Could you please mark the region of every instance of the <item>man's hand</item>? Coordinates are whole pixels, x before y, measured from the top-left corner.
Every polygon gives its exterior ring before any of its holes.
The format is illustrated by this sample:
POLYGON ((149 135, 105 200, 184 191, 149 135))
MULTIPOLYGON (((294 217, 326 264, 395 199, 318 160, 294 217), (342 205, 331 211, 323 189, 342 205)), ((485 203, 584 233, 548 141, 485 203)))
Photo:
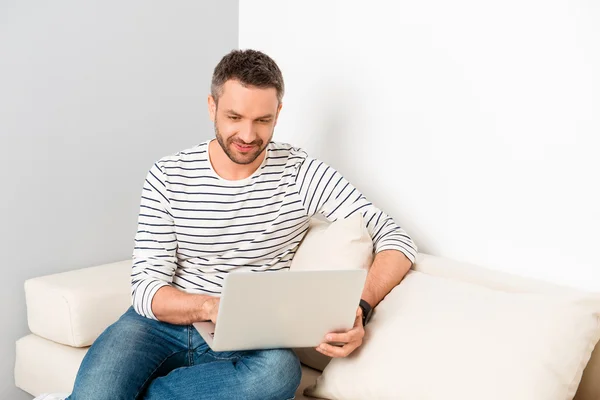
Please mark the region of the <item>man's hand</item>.
POLYGON ((316 349, 319 352, 330 357, 346 357, 362 344, 363 339, 365 332, 362 323, 362 309, 359 307, 357 311, 354 326, 352 329, 345 333, 330 333, 326 335, 326 342, 320 344, 316 349), (344 344, 341 347, 328 344, 327 342, 340 343, 344 344))
POLYGON ((202 314, 204 317, 203 319, 207 321, 209 320, 216 324, 217 320, 220 301, 220 298, 215 297, 211 297, 205 301, 202 305, 202 314))

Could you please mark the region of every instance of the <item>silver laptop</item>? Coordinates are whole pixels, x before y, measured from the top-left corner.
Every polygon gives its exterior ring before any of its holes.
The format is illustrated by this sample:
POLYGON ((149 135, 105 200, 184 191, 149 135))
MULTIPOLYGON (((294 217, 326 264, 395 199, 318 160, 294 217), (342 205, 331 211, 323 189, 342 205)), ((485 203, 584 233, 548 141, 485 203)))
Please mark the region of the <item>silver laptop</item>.
POLYGON ((211 322, 198 322, 193 324, 203 338, 213 351, 231 351, 261 349, 315 347, 323 342, 326 333, 346 331, 353 327, 358 306, 366 278, 366 270, 339 270, 331 271, 243 272, 231 273, 225 277, 216 326, 211 322))

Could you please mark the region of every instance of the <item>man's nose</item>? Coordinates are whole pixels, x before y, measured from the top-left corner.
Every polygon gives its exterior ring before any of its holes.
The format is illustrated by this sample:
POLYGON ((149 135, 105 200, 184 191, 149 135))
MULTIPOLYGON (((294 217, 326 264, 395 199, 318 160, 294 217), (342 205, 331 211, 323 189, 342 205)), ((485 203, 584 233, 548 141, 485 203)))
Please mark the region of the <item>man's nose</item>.
POLYGON ((255 132, 254 125, 252 122, 248 122, 243 125, 240 129, 237 136, 245 143, 249 144, 250 143, 251 143, 255 140, 256 136, 255 132))

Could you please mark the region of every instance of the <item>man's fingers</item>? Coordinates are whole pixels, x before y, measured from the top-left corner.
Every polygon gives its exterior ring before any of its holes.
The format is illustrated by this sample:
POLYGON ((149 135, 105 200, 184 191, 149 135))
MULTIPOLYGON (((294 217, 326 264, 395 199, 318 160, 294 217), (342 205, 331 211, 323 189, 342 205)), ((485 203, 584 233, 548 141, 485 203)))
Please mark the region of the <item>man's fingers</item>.
POLYGON ((348 354, 349 354, 348 350, 343 347, 338 347, 326 344, 322 344, 317 347, 318 351, 328 356, 333 357, 344 357, 348 354))
POLYGON ((358 307, 354 326, 350 331, 339 333, 330 333, 326 335, 325 342, 318 346, 316 349, 320 352, 331 357, 344 357, 348 355, 358 347, 360 346, 365 333, 362 324, 362 309, 358 307), (344 347, 334 346, 327 343, 344 343, 344 347))
POLYGON ((358 326, 356 326, 350 330, 346 332, 340 333, 330 333, 326 335, 325 340, 327 342, 331 342, 348 343, 354 341, 361 340, 364 336, 364 330, 362 326, 362 321, 360 321, 358 326))
POLYGON ((332 333, 328 334, 325 338, 326 342, 344 343, 348 343, 354 340, 354 335, 351 334, 351 331, 343 333, 332 333))
POLYGON ((363 330, 354 328, 349 331, 342 333, 331 333, 326 335, 325 339, 327 342, 348 343, 361 339, 365 335, 363 330))
POLYGON ((349 343, 342 347, 333 346, 328 344, 323 343, 316 348, 316 350, 327 356, 332 357, 345 357, 357 348, 360 344, 360 342, 353 342, 349 343))

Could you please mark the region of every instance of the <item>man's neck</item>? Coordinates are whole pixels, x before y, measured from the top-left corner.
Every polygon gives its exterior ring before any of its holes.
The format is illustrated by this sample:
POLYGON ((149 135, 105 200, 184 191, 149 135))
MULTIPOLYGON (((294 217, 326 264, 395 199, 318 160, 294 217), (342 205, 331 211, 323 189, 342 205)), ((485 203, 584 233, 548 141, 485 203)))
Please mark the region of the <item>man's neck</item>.
POLYGON ((228 180, 241 180, 249 177, 259 168, 266 156, 266 151, 264 151, 250 164, 244 165, 233 162, 222 149, 216 139, 212 139, 209 143, 208 149, 210 162, 215 172, 222 178, 228 180))

